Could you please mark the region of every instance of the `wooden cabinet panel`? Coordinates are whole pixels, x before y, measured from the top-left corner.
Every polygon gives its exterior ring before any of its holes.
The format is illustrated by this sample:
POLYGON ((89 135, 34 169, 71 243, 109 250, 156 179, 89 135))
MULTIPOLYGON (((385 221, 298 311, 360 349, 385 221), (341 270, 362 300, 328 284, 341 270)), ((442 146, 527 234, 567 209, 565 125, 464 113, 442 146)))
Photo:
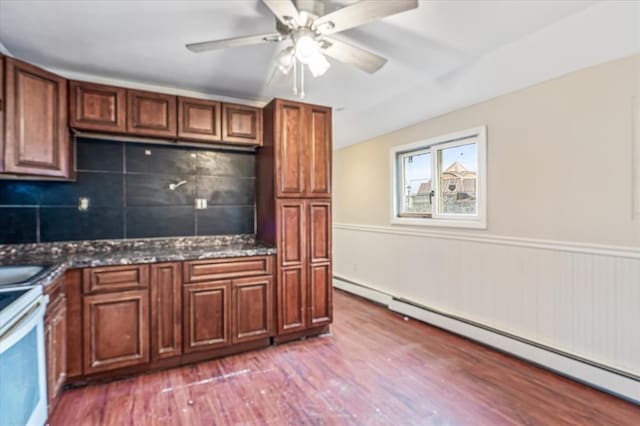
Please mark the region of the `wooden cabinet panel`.
POLYGON ((82 337, 83 329, 82 306, 82 272, 79 268, 66 271, 64 278, 64 283, 66 300, 67 316, 67 376, 71 378, 83 375, 83 352, 82 337))
POLYGON ((189 283, 193 282, 208 281, 240 277, 272 274, 273 266, 272 261, 272 257, 266 256, 260 257, 248 257, 208 260, 186 261, 184 271, 184 281, 189 283))
POLYGON ((297 265, 301 265, 305 260, 306 223, 305 212, 305 200, 287 199, 285 200, 278 200, 277 204, 279 225, 278 228, 279 265, 283 267, 297 265))
POLYGON ((84 269, 83 276, 84 292, 87 293, 111 291, 118 291, 130 289, 138 289, 148 287, 149 281, 149 265, 127 265, 125 266, 114 266, 91 268, 84 269))
POLYGON ((183 300, 184 352, 187 353, 218 348, 227 345, 231 342, 229 326, 230 310, 230 281, 217 281, 205 283, 184 285, 183 290, 183 300))
POLYGON ((332 273, 330 264, 322 264, 320 265, 311 265, 309 269, 309 318, 308 323, 310 327, 318 326, 330 323, 332 318, 332 273))
POLYGON ((58 177, 71 177, 73 170, 71 163, 71 147, 67 124, 67 84, 65 79, 26 63, 5 57, 5 132, 2 171, 9 173, 58 177))
POLYGON ((85 82, 71 81, 69 85, 70 92, 69 99, 69 126, 77 129, 122 133, 126 132, 126 89, 122 88, 85 82))
POLYGON ((329 197, 331 192, 331 130, 331 108, 308 105, 306 108, 306 116, 305 121, 307 124, 306 145, 307 152, 305 156, 307 173, 306 196, 311 197, 329 197))
POLYGON ((178 97, 178 138, 189 139, 206 142, 216 142, 221 141, 221 102, 183 97, 178 97))
POLYGON ((222 123, 222 141, 238 144, 244 144, 256 146, 262 145, 262 109, 243 105, 224 103, 222 105, 223 112, 222 123))
POLYGON ((291 102, 280 101, 277 105, 276 116, 275 145, 276 179, 276 197, 303 197, 305 193, 305 137, 304 114, 302 104, 291 102))
POLYGON ((232 327, 233 343, 237 343, 267 337, 272 334, 272 277, 259 277, 233 280, 233 316, 232 327))
POLYGON ((176 97, 171 95, 134 90, 127 90, 127 132, 132 134, 141 135, 174 138, 177 136, 176 125, 176 97))
POLYGON ((323 262, 327 262, 331 261, 331 201, 308 201, 309 225, 309 259, 311 263, 323 262))
POLYGON ((55 407, 55 403, 61 391, 66 379, 66 351, 67 347, 66 336, 66 328, 67 324, 66 311, 66 302, 64 296, 56 298, 53 304, 48 307, 44 322, 45 331, 46 365, 47 381, 48 407, 50 412, 55 407))
POLYGON ((278 310, 278 330, 279 334, 300 331, 306 329, 305 313, 306 311, 307 297, 306 274, 303 267, 281 269, 279 277, 277 296, 278 310))
POLYGON ((84 373, 88 374, 148 363, 149 359, 149 334, 148 289, 123 292, 88 295, 83 296, 84 356, 84 373))
POLYGON ((151 325, 151 356, 153 360, 172 357, 180 355, 182 351, 182 274, 180 262, 151 264, 150 279, 151 325))

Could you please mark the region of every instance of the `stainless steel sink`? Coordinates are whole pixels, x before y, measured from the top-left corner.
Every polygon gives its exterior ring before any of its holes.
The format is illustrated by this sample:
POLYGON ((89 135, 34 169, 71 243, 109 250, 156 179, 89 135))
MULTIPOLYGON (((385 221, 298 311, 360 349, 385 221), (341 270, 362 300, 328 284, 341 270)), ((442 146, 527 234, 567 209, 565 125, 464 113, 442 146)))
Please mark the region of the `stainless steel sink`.
POLYGON ((4 286, 27 285, 33 282, 46 272, 51 267, 48 265, 14 265, 12 266, 0 266, 0 286, 4 286))

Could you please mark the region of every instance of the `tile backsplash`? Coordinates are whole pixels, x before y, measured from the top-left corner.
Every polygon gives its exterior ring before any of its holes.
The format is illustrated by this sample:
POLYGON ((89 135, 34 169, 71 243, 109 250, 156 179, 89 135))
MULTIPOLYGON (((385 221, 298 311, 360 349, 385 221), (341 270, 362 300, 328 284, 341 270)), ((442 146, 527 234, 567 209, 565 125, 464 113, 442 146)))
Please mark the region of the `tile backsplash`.
POLYGON ((187 236, 254 233, 255 211, 255 157, 253 153, 173 146, 155 145, 77 138, 77 182, 16 181, 0 180, 0 243, 22 243, 104 239, 187 236), (200 211, 194 208, 196 198, 207 199, 208 208, 200 211), (81 197, 89 198, 89 208, 83 211, 78 208, 81 197), (169 190, 169 184, 187 181, 174 190, 169 190))

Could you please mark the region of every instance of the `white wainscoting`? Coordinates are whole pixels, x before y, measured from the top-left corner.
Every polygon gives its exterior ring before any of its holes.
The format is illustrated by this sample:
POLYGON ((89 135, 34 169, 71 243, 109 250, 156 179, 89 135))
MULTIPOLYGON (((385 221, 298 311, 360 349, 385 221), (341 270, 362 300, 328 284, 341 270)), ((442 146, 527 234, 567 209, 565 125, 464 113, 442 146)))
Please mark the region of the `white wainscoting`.
MULTIPOLYGON (((405 228, 334 224, 334 274, 380 292, 379 302, 383 303, 391 297, 402 298, 447 314, 466 319, 631 375, 640 376, 640 248, 602 246, 468 234, 427 231, 405 228)), ((640 402, 640 382, 624 379, 625 386, 616 386, 610 377, 606 380, 593 373, 573 373, 569 371, 569 375, 640 402)), ((557 362, 547 367, 563 372, 563 365, 557 362)), ((492 345, 482 333, 476 339, 492 345)))

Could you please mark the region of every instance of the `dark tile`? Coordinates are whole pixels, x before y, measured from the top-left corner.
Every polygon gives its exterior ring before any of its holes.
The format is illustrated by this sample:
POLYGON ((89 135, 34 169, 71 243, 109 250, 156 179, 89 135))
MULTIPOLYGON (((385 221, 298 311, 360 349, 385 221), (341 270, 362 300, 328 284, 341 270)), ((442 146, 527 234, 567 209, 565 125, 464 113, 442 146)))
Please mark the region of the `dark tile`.
POLYGON ((239 205, 253 205, 255 198, 255 178, 243 178, 216 176, 197 176, 197 198, 206 198, 209 204, 216 205, 224 204, 239 205))
POLYGON ((37 208, 0 208, 0 243, 5 244, 30 243, 37 242, 37 208))
POLYGON ((156 174, 127 174, 125 178, 126 198, 126 206, 149 206, 172 205, 184 205, 193 206, 196 186, 196 176, 190 176, 166 175, 156 174), (188 181, 174 190, 168 189, 171 183, 178 184, 181 181, 188 181))
POLYGON ((126 212, 126 238, 186 236, 192 236, 195 234, 194 211, 193 207, 179 206, 165 206, 161 207, 127 207, 126 212))
POLYGON ((233 176, 250 177, 255 177, 255 153, 216 151, 199 151, 197 157, 197 171, 199 175, 233 176))
POLYGON ((215 206, 204 210, 196 210, 197 218, 197 235, 241 234, 248 233, 254 233, 254 208, 251 206, 215 206))
POLYGON ((96 208, 92 206, 86 211, 81 211, 73 207, 46 207, 40 209, 40 234, 42 242, 106 239, 124 238, 123 225, 123 208, 96 208))
POLYGON ((43 184, 38 182, 25 182, 5 180, 0 180, 0 205, 38 205, 40 198, 43 184))
POLYGON ((152 145, 132 144, 126 145, 126 173, 150 173, 173 174, 196 174, 196 155, 194 150, 182 147, 172 147, 152 145))
POLYGON ((77 170, 106 171, 123 172, 123 159, 124 143, 115 141, 110 141, 82 138, 77 138, 77 170))
POLYGON ((86 197, 90 198, 90 206, 95 207, 112 207, 123 208, 123 178, 121 174, 113 173, 77 172, 77 182, 52 182, 42 183, 41 193, 39 202, 43 205, 64 206, 77 206, 79 197, 86 197))

